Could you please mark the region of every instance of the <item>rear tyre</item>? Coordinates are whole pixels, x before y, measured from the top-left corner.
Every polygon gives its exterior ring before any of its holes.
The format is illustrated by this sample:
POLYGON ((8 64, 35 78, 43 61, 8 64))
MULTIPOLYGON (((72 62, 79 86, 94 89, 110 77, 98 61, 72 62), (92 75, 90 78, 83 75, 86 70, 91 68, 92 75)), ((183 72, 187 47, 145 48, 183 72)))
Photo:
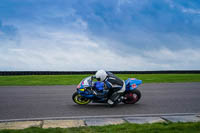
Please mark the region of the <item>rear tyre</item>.
POLYGON ((80 95, 79 93, 75 92, 72 96, 73 101, 77 104, 81 105, 85 105, 91 102, 91 99, 86 98, 80 95))
POLYGON ((134 89, 134 90, 125 94, 125 98, 127 98, 122 101, 123 102, 126 104, 134 104, 139 101, 141 97, 141 93, 138 89, 134 89))

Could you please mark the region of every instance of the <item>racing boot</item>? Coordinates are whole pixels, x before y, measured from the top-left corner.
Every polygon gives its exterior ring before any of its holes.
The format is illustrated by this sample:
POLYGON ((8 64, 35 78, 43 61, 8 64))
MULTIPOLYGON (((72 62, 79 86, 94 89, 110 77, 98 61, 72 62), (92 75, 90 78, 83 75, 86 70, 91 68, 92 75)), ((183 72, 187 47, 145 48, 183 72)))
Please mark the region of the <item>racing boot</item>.
POLYGON ((110 99, 108 99, 107 103, 110 105, 114 105, 120 102, 121 100, 120 95, 121 97, 120 93, 115 92, 111 95, 110 99))

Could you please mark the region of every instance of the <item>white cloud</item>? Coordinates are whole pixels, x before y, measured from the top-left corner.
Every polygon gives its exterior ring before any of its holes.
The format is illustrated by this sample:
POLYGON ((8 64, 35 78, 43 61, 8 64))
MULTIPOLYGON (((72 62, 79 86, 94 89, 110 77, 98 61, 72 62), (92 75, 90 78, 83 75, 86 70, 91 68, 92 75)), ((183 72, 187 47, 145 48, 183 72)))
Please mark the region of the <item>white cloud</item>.
MULTIPOLYGON (((92 35, 87 33, 88 27, 87 22, 75 15, 73 9, 68 15, 75 17, 74 21, 70 23, 66 23, 67 27, 63 28, 52 27, 30 23, 15 22, 15 26, 19 29, 18 34, 19 40, 0 40, 0 70, 56 70, 60 71, 81 70, 95 70, 99 69, 114 70, 155 70, 178 69, 199 69, 200 65, 199 61, 200 59, 199 49, 183 49, 178 51, 174 51, 166 48, 160 48, 155 51, 154 50, 142 51, 138 53, 139 50, 135 49, 137 52, 133 52, 124 54, 120 54, 115 51, 115 45, 109 46, 112 41, 108 39, 103 40, 97 37, 93 39, 92 35)), ((162 41, 158 39, 158 41, 147 33, 145 34, 142 33, 134 38, 132 37, 136 41, 138 38, 144 42, 148 43, 152 41, 162 45, 162 41), (150 36, 143 36, 147 34, 150 36)), ((182 38, 179 39, 173 35, 177 43, 187 42, 182 38)), ((62 14, 57 17, 64 17, 66 15, 62 14)), ((124 46, 128 49, 131 46, 124 46)), ((12 24, 14 22, 8 22, 8 24, 12 24)), ((122 1, 125 2, 130 2, 128 1, 122 1)), ((169 38, 172 38, 170 35, 169 38)), ((122 49, 120 49, 123 53, 122 49)))
POLYGON ((200 10, 189 8, 183 8, 182 6, 182 12, 191 14, 195 14, 200 15, 200 10))
POLYGON ((155 62, 153 63, 166 65, 166 69, 199 69, 200 65, 200 62, 198 62, 200 59, 200 53, 197 51, 200 51, 200 49, 184 49, 172 51, 172 50, 165 48, 161 48, 161 49, 153 51, 146 51, 144 55, 146 56, 144 57, 148 57, 149 61, 151 60, 155 62))
POLYGON ((186 13, 200 15, 200 9, 188 8, 185 7, 179 4, 172 0, 164 0, 169 4, 170 8, 176 8, 180 10, 184 13, 186 13))
POLYGON ((55 30, 55 31, 50 33, 46 31, 39 31, 35 30, 43 37, 30 36, 26 34, 21 35, 21 39, 20 46, 16 48, 9 47, 6 49, 5 47, 0 49, 0 70, 60 70, 64 70, 68 71, 73 70, 96 70, 102 68, 108 70, 141 70, 182 69, 186 69, 196 67, 200 67, 200 63, 196 62, 200 60, 199 49, 192 49, 176 51, 172 51, 168 49, 164 48, 153 51, 141 51, 141 54, 131 53, 126 56, 120 55, 116 53, 112 49, 108 48, 109 42, 98 40, 91 40, 87 34, 79 33, 74 33, 70 31, 66 31, 64 32, 55 30))

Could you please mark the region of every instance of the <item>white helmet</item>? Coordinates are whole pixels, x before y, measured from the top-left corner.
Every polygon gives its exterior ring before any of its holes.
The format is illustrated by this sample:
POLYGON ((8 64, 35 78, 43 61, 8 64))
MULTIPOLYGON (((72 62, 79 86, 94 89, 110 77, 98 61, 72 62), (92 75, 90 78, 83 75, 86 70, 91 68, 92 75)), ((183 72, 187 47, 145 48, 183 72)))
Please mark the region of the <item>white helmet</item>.
POLYGON ((98 70, 95 75, 97 80, 101 81, 101 82, 105 80, 107 76, 107 74, 105 70, 98 70))

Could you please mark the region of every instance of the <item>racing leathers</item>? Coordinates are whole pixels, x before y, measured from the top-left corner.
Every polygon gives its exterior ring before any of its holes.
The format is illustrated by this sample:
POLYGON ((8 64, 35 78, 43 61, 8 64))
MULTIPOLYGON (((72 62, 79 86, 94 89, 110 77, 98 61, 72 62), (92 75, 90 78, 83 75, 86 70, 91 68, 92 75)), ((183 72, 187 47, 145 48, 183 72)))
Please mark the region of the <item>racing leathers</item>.
POLYGON ((104 81, 106 88, 109 89, 108 98, 109 99, 108 102, 109 104, 113 104, 119 99, 120 95, 120 93, 125 91, 125 86, 124 81, 117 77, 113 74, 112 73, 107 71, 106 74, 107 72, 107 76, 105 80, 104 81))

